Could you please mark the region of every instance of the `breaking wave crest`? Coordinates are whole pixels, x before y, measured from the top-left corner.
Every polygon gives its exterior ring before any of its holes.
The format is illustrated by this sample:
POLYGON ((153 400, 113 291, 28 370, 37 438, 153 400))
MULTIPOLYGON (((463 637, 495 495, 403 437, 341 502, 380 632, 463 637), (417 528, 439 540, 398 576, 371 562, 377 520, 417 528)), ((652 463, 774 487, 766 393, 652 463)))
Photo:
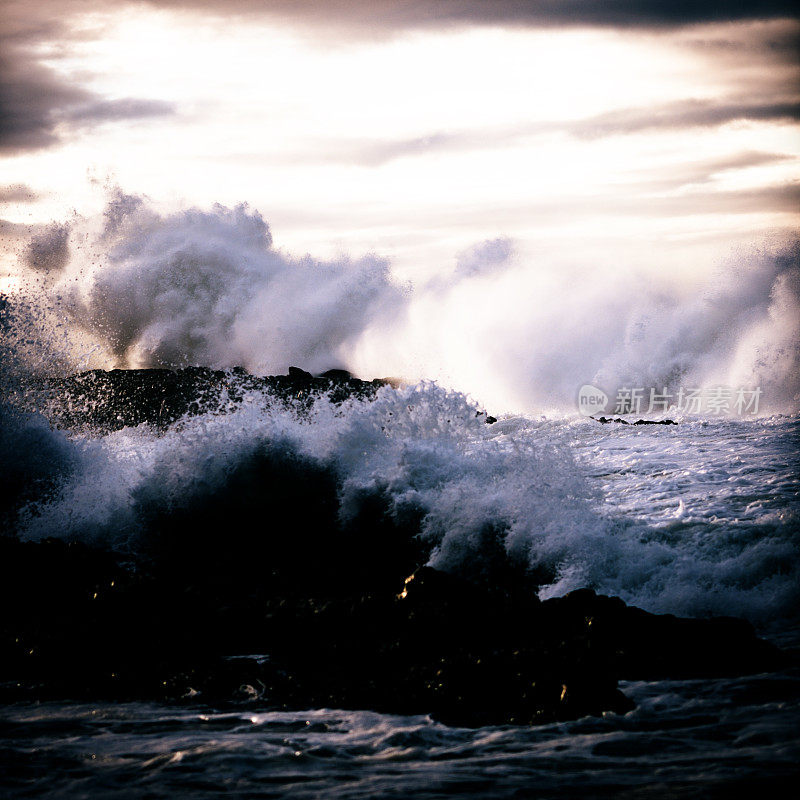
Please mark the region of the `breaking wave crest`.
POLYGON ((110 198, 103 217, 59 223, 34 238, 21 261, 21 279, 28 288, 37 285, 36 304, 69 341, 73 359, 102 367, 203 365, 218 368, 241 366, 258 375, 284 371, 294 363, 316 372, 343 366, 360 375, 395 375, 411 382, 431 378, 471 393, 497 411, 575 408, 577 389, 590 382, 613 394, 621 385, 662 388, 729 386, 762 388, 762 409, 770 413, 797 411, 800 398, 800 245, 784 240, 738 252, 721 265, 697 264, 692 282, 658 263, 656 247, 652 264, 621 264, 614 273, 580 262, 569 268, 516 252, 514 242, 501 238, 479 243, 450 264, 429 265, 430 281, 411 287, 397 280, 385 259, 373 254, 327 260, 292 256, 275 246, 270 228, 260 214, 245 205, 160 213, 144 198, 118 192, 110 198))
POLYGON ((32 279, 0 307, 2 371, 0 462, 5 528, 31 540, 51 536, 92 541, 135 554, 179 530, 175 545, 184 555, 199 547, 268 554, 289 541, 298 560, 309 551, 333 552, 344 535, 368 551, 385 537, 406 537, 414 559, 491 584, 523 573, 544 597, 587 585, 652 610, 690 614, 729 613, 762 620, 795 614, 798 600, 797 492, 798 417, 694 420, 656 431, 598 425, 570 414, 578 387, 589 380, 609 388, 617 381, 667 388, 689 380, 761 385, 767 411, 798 407, 799 247, 755 253, 703 293, 687 297, 666 290, 589 280, 568 293, 555 273, 518 262, 509 242, 499 241, 474 248, 453 275, 409 291, 394 279, 386 262, 375 256, 322 262, 276 250, 267 223, 245 206, 159 215, 144 199, 118 194, 100 221, 77 221, 36 242, 27 257, 32 279), (92 366, 182 366, 187 363, 276 373, 295 363, 316 370, 348 365, 366 376, 400 374, 410 382, 381 389, 373 401, 319 399, 301 413, 266 393, 245 388, 243 403, 187 418, 159 432, 143 425, 104 435, 51 428, 44 409, 22 411, 16 401, 30 376, 68 372, 92 366), (475 403, 448 385, 471 391, 495 413, 517 406, 529 411, 488 426, 475 403), (544 417, 529 410, 562 409, 544 417))
POLYGON ((723 423, 711 434, 699 427, 637 441, 645 455, 588 422, 507 418, 490 427, 467 397, 428 383, 397 389, 384 387, 373 402, 352 400, 337 406, 322 397, 303 415, 254 392, 233 412, 185 418, 161 435, 142 425, 100 437, 66 436, 46 428, 34 415, 27 418, 23 433, 48 460, 47 491, 37 499, 27 498, 17 524, 23 538, 54 536, 89 540, 132 553, 180 530, 183 558, 197 546, 260 553, 287 542, 309 563, 320 561, 313 549, 334 548, 357 528, 362 548, 383 547, 383 537, 400 535, 417 544, 422 562, 484 582, 501 582, 524 572, 545 598, 587 585, 652 610, 699 615, 718 613, 745 615, 757 621, 792 612, 797 603, 797 521, 791 508, 796 466, 780 443, 797 435, 797 419, 723 423), (722 461, 732 440, 752 463, 730 482, 702 467, 676 463, 703 435, 722 461), (741 497, 756 497, 756 487, 766 479, 772 483, 755 508, 743 511, 741 497), (701 504, 706 480, 717 485, 718 503, 701 504), (685 497, 692 513, 675 516, 685 497))

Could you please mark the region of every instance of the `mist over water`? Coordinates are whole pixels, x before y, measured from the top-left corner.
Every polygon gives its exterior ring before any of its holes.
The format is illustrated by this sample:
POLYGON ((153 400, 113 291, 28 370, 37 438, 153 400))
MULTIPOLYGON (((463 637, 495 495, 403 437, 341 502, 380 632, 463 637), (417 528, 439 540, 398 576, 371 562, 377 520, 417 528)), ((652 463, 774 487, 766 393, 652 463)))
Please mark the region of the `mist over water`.
POLYGON ((199 499, 239 509, 232 524, 244 524, 257 509, 239 508, 230 476, 258 467, 254 454, 294 464, 298 456, 335 482, 342 523, 376 497, 399 524, 412 519, 434 566, 480 580, 498 580, 509 565, 534 573, 544 598, 586 585, 651 610, 695 615, 736 614, 761 622, 795 615, 798 601, 798 418, 763 415, 797 409, 800 251, 796 245, 753 252, 725 267, 704 292, 690 296, 674 291, 589 274, 580 284, 525 261, 506 238, 485 241, 460 254, 454 271, 411 289, 396 282, 386 261, 373 255, 327 261, 291 256, 276 248, 266 221, 245 206, 160 214, 144 199, 118 193, 100 220, 76 220, 36 239, 25 254, 31 279, 2 306, 3 401, 2 474, 11 527, 26 540, 60 535, 135 552, 151 521, 199 499), (367 377, 394 374, 408 379, 408 386, 382 388, 375 400, 334 404, 322 396, 302 415, 261 391, 248 390, 243 404, 180 421, 163 432, 142 426, 105 434, 50 429, 45 406, 22 411, 12 402, 25 374, 65 373, 90 366, 184 366, 191 364, 277 374, 293 364, 316 371, 344 365, 367 377), (588 380, 613 392, 618 383, 656 388, 719 383, 762 387, 764 401, 759 418, 682 418, 677 428, 602 426, 576 415, 576 389, 588 380), (487 426, 477 403, 457 390, 469 391, 502 419, 487 426), (516 405, 539 414, 501 414, 516 405))
POLYGON ((256 374, 281 373, 294 364, 315 372, 342 366, 364 377, 392 375, 413 382, 427 378, 470 393, 497 411, 575 410, 578 388, 590 382, 613 396, 622 386, 670 390, 719 386, 761 388, 761 410, 793 413, 800 404, 800 251, 798 243, 762 244, 730 256, 726 264, 696 266, 713 277, 687 295, 685 280, 645 264, 622 264, 616 273, 577 263, 572 271, 518 254, 511 240, 499 236, 455 255, 454 265, 432 265, 430 281, 410 287, 396 280, 386 259, 374 254, 325 261, 286 253, 275 246, 267 221, 245 205, 160 214, 147 199, 117 192, 109 201, 102 219, 78 219, 56 224, 32 240, 22 260, 28 280, 44 287, 37 295, 36 306, 67 327, 75 360, 106 367, 206 365, 217 368, 241 366, 256 374))
POLYGON ((140 198, 120 195, 109 205, 100 235, 82 252, 94 247, 97 267, 88 271, 80 285, 69 293, 66 305, 79 324, 102 341, 118 364, 174 367, 188 364, 224 367, 239 365, 259 374, 281 371, 296 363, 315 371, 340 363, 350 344, 380 316, 386 321, 401 302, 402 292, 390 279, 387 261, 372 256, 321 263, 309 257, 293 258, 274 248, 269 227, 259 214, 242 206, 230 209, 217 206, 208 212, 192 210, 163 217, 148 208, 140 198))

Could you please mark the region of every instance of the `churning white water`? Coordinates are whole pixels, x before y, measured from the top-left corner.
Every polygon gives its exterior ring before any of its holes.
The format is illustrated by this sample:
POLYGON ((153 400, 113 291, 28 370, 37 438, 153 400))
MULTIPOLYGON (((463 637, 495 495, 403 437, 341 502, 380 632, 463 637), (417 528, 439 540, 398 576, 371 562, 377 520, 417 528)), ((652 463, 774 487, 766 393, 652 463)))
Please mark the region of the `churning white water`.
POLYGON ((716 386, 760 388, 760 411, 790 413, 800 409, 800 247, 781 239, 734 253, 722 264, 697 264, 691 280, 653 259, 653 263, 621 264, 613 272, 588 263, 565 264, 516 253, 514 242, 501 238, 478 243, 450 264, 429 264, 429 282, 410 285, 396 279, 387 260, 375 254, 324 261, 288 254, 274 244, 271 230, 260 214, 244 205, 160 213, 144 198, 116 192, 101 218, 61 222, 35 239, 24 253, 21 282, 30 289, 38 281, 37 308, 69 338, 74 357, 94 366, 242 366, 256 374, 281 373, 294 364, 314 372, 341 366, 365 377, 393 375, 413 382, 432 379, 475 396, 498 412, 574 408, 579 387, 594 383, 612 396, 623 386, 658 390, 716 386))

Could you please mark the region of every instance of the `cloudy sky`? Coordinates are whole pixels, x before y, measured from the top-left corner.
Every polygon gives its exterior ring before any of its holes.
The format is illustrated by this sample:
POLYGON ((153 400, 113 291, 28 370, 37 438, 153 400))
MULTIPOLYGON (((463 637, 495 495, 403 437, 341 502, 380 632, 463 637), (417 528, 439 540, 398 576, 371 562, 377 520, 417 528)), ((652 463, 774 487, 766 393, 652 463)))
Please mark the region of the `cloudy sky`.
POLYGON ((789 1, 629 0, 370 0, 172 0, 167 2, 0 0, 0 232, 6 285, 30 237, 52 223, 99 213, 113 188, 146 197, 163 212, 246 202, 268 220, 276 247, 321 258, 376 253, 399 279, 419 284, 512 258, 567 271, 666 270, 692 284, 739 248, 776 242, 796 234, 800 205, 800 24, 789 1))
POLYGON ((155 3, 3 0, 0 87, 3 233, 24 235, 26 226, 93 209, 104 201, 98 185, 113 183, 171 205, 249 202, 269 219, 277 242, 298 251, 379 250, 401 270, 425 271, 477 240, 506 235, 533 249, 570 245, 616 252, 617 246, 650 248, 655 237, 665 244, 716 246, 796 225, 798 205, 798 24, 788 2, 617 2, 606 0, 464 0, 343 2, 182 0, 155 3))

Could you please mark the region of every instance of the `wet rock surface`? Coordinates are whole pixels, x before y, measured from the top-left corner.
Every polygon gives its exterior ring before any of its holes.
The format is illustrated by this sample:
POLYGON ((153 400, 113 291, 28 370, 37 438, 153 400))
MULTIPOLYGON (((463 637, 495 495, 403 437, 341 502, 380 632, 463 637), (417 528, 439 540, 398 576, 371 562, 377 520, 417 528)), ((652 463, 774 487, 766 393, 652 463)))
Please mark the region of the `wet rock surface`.
POLYGON ((609 418, 604 416, 598 417, 600 418, 590 417, 590 418, 603 424, 615 423, 618 424, 639 426, 644 425, 677 425, 678 423, 670 419, 657 420, 639 419, 634 422, 632 422, 620 417, 609 418))
POLYGON ((186 415, 195 415, 210 411, 221 412, 240 404, 248 391, 266 392, 279 401, 300 408, 307 407, 314 398, 325 394, 336 404, 350 398, 371 399, 381 387, 390 384, 390 379, 360 380, 344 370, 330 370, 317 376, 295 367, 290 367, 287 375, 258 377, 238 368, 227 371, 215 370, 203 367, 187 367, 182 369, 92 370, 64 378, 33 381, 27 390, 35 393, 38 407, 47 406, 49 418, 59 427, 74 428, 82 425, 109 432, 143 423, 163 429, 186 415))
POLYGON ((193 553, 185 562, 172 554, 135 564, 85 545, 54 540, 32 543, 0 538, 0 601, 5 609, 0 634, 0 699, 146 699, 209 703, 254 702, 275 707, 343 707, 402 713, 428 713, 452 725, 527 724, 630 709, 632 704, 617 688, 618 679, 684 678, 742 674, 779 668, 786 660, 780 651, 756 637, 748 623, 731 619, 690 620, 651 614, 586 589, 540 603, 533 592, 493 590, 424 566, 403 578, 403 572, 418 554, 398 539, 381 550, 374 575, 350 547, 326 554, 301 575, 299 554, 283 553, 283 561, 255 559, 234 544, 224 552, 193 553))

